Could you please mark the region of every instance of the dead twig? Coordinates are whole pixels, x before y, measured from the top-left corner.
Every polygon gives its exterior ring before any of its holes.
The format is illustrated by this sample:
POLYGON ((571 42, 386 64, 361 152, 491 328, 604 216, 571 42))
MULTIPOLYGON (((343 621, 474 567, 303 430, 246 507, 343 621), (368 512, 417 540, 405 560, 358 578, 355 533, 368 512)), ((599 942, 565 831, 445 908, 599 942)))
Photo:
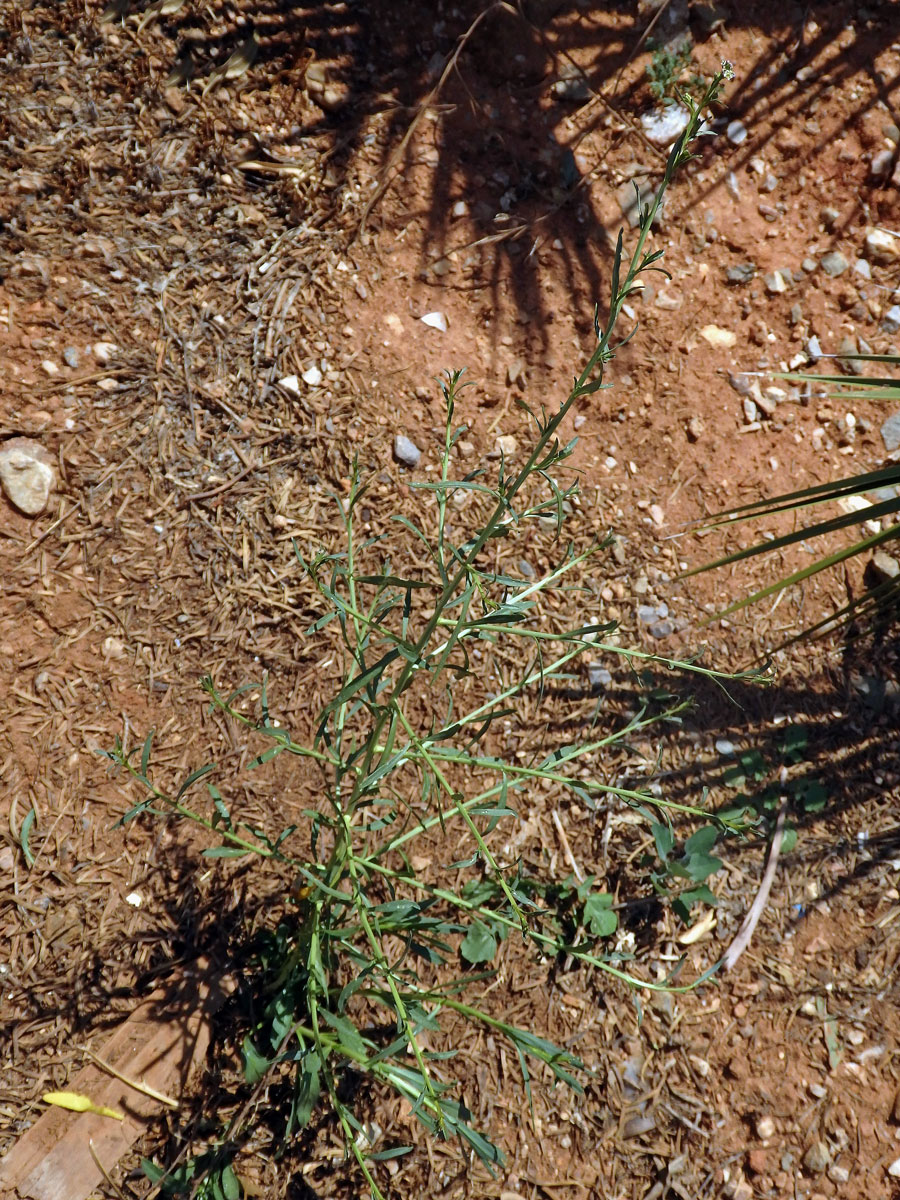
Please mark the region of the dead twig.
POLYGON ((787 811, 786 802, 780 809, 773 834, 766 868, 757 895, 738 932, 722 959, 722 971, 732 969, 748 946, 761 916, 766 906, 776 871, 782 843, 787 811))

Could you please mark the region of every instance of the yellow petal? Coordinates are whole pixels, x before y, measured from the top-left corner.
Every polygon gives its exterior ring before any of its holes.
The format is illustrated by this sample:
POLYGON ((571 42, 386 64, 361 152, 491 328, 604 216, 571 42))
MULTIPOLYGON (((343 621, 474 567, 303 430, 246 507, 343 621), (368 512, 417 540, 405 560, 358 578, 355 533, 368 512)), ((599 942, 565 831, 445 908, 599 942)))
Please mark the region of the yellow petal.
POLYGON ((88 1112, 118 1120, 124 1120, 124 1115, 110 1108, 95 1105, 88 1096, 79 1093, 62 1091, 64 1092, 48 1092, 43 1095, 42 1100, 46 1103, 80 1113, 88 1112))

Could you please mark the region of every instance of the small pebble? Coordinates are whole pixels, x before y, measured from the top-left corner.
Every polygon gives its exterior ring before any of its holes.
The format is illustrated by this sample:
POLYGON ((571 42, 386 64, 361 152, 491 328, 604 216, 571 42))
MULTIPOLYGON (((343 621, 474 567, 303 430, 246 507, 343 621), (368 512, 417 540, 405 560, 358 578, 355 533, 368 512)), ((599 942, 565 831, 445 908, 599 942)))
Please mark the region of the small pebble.
POLYGON ((296 374, 292 374, 282 378, 278 382, 282 388, 295 394, 299 394, 300 391, 299 380, 296 374))
POLYGON ((870 265, 866 259, 860 258, 854 264, 854 272, 866 280, 871 280, 872 276, 870 265))
POLYGON ((516 454, 518 448, 516 438, 512 435, 499 435, 496 440, 496 450, 503 456, 507 458, 516 454))
POLYGON ((733 171, 729 171, 726 177, 726 190, 731 198, 736 201, 740 201, 740 193, 738 180, 736 175, 733 171))
POLYGON ((100 365, 107 365, 118 352, 118 348, 115 344, 108 342, 98 342, 93 345, 92 350, 94 356, 100 365))
POLYGON ((823 256, 820 263, 822 269, 829 277, 836 278, 843 274, 848 268, 849 264, 846 258, 840 252, 832 251, 823 256))
POLYGON ((660 620, 652 623, 649 627, 650 634, 654 637, 660 639, 670 636, 675 630, 675 626, 673 622, 669 620, 660 620))
POLYGON ((588 675, 591 688, 595 690, 610 686, 612 682, 612 677, 610 672, 606 667, 601 664, 593 663, 588 663, 588 675))
POLYGON ((629 1119, 625 1124, 622 1130, 623 1136, 627 1138, 638 1137, 653 1131, 655 1128, 655 1122, 652 1117, 634 1116, 629 1119))
POLYGON ((403 435, 399 434, 394 437, 393 450, 395 459, 402 465, 412 469, 417 466, 421 458, 421 451, 410 439, 403 435))
POLYGON ((755 263, 750 262, 733 266, 727 269, 726 274, 726 278, 729 283, 737 284, 750 282, 756 274, 757 268, 755 263))
POLYGON ((449 325, 446 315, 443 312, 437 311, 424 314, 419 320, 427 326, 438 330, 442 332, 447 332, 449 325))
POLYGON ((759 1117, 756 1123, 756 1131, 757 1135, 761 1140, 765 1141, 774 1136, 776 1129, 775 1123, 772 1117, 768 1115, 759 1117))
POLYGON ((873 229, 866 235, 865 246, 868 258, 879 265, 889 265, 900 260, 900 237, 881 229, 873 229))
POLYGON ((756 422, 758 418, 757 404, 750 397, 745 397, 742 402, 745 419, 748 424, 756 422))
POLYGON ((726 132, 726 136, 732 145, 739 146, 745 142, 748 136, 747 129, 740 120, 734 120, 727 125, 726 132))
POLYGON ((781 271, 775 271, 764 275, 763 279, 766 290, 768 294, 773 295, 782 293, 787 290, 787 284, 781 271))
POLYGON ((689 421, 687 427, 687 435, 689 440, 695 443, 699 441, 705 431, 705 427, 703 422, 699 416, 694 416, 689 421))
POLYGON ((59 374, 60 368, 58 364, 51 360, 43 360, 41 363, 41 367, 48 376, 53 377, 59 374))
POLYGON ((715 748, 717 753, 723 756, 734 756, 735 752, 734 744, 728 739, 724 738, 718 738, 715 742, 715 748))
POLYGON ((308 386, 313 387, 319 386, 323 380, 323 375, 319 367, 314 364, 302 373, 302 379, 308 386))
POLYGON ((806 1169, 814 1174, 821 1174, 829 1164, 831 1155, 827 1144, 820 1140, 816 1140, 807 1150, 803 1157, 803 1164, 806 1169))
POLYGON ((840 210, 834 207, 827 206, 821 209, 819 214, 821 222, 825 229, 830 232, 833 230, 840 218, 840 210))
POLYGON ((870 165, 870 176, 873 180, 878 181, 887 178, 891 171, 894 155, 894 151, 890 149, 882 149, 873 155, 870 165))
POLYGON ((893 335, 900 330, 900 305, 895 305, 886 311, 882 319, 881 326, 882 331, 889 335, 893 335))
POLYGON ((823 352, 818 337, 814 335, 806 341, 806 350, 808 355, 814 363, 823 357, 823 352))
POLYGON ((808 274, 814 273, 817 269, 818 265, 815 260, 810 257, 807 257, 803 259, 801 266, 804 271, 808 274))
POLYGON ((573 427, 576 431, 582 428, 586 422, 587 418, 584 414, 577 414, 573 420, 573 427))
POLYGON ((753 386, 753 381, 745 374, 728 372, 727 375, 731 387, 741 396, 747 396, 751 393, 753 386))
POLYGON ((900 1157, 891 1163, 887 1168, 887 1172, 891 1177, 900 1178, 900 1157))
POLYGON ((73 369, 77 368, 79 364, 79 355, 76 347, 68 346, 63 351, 63 359, 67 366, 73 369))

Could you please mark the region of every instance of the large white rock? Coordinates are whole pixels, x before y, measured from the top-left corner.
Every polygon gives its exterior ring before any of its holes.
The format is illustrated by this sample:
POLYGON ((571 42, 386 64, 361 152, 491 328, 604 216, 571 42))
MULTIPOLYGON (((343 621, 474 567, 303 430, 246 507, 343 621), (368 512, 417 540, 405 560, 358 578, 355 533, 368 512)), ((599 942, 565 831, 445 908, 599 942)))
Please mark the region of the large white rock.
POLYGON ((865 239, 865 246, 867 255, 871 260, 880 265, 889 265, 900 261, 900 236, 878 228, 870 230, 865 239))
POLYGON ((640 119, 644 134, 651 143, 658 146, 667 146, 674 142, 686 128, 690 120, 690 112, 681 104, 673 104, 669 106, 658 108, 643 114, 640 119))
POLYGON ((21 511, 31 516, 39 514, 46 506, 55 481, 55 472, 52 457, 44 447, 34 440, 23 437, 16 437, 0 443, 0 485, 10 501, 21 511))

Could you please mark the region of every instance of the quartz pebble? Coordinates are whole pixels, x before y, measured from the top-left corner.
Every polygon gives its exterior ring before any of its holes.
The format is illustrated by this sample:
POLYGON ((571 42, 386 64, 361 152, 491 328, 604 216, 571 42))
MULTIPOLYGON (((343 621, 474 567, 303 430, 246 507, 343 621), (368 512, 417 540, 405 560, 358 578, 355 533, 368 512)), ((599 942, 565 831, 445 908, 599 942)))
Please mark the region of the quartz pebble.
POLYGON ((716 348, 731 348, 737 343, 737 335, 732 331, 720 327, 713 324, 709 324, 700 329, 699 334, 712 346, 716 348))
POLYGON ((759 1117, 756 1123, 756 1132, 758 1137, 764 1141, 769 1139, 774 1136, 776 1129, 775 1123, 772 1117, 768 1115, 759 1117))
POLYGON ((438 330, 442 332, 447 332, 449 325, 446 315, 443 312, 437 311, 424 314, 419 320, 427 326, 438 330))
POLYGON ((866 235, 865 246, 868 258, 879 265, 890 265, 900 260, 900 237, 881 229, 873 229, 866 235))
POLYGON ((29 438, 15 437, 0 444, 0 485, 10 501, 22 512, 30 516, 38 515, 46 506, 55 481, 55 473, 52 456, 41 444, 29 438))
POLYGON ((740 120, 734 120, 727 125, 726 132, 726 136, 731 143, 736 146, 740 146, 747 140, 748 133, 746 128, 740 120))
POLYGON ((642 115, 640 119, 643 131, 648 140, 656 146, 669 146, 686 128, 690 119, 690 112, 681 104, 673 104, 666 107, 655 109, 642 115))
POLYGON ((402 434, 398 434, 394 437, 393 451, 395 459, 402 465, 412 469, 418 465, 421 457, 421 451, 411 440, 402 434))

